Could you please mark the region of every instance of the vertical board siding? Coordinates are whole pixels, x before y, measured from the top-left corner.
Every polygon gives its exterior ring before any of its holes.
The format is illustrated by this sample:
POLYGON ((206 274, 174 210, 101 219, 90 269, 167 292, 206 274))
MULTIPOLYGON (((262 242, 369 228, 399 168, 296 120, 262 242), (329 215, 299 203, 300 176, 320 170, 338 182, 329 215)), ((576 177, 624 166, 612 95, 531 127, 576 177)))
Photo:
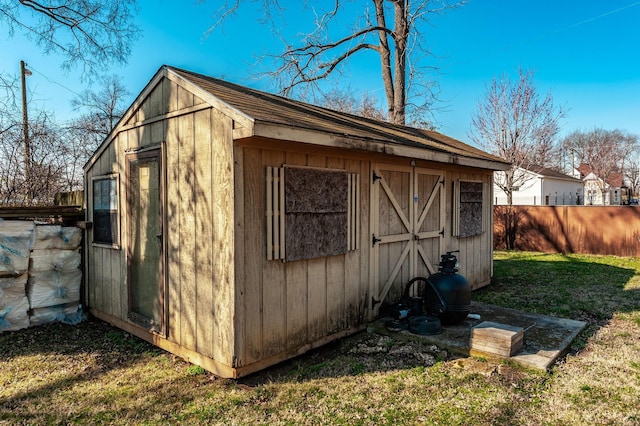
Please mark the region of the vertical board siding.
POLYGON ((489 283, 492 271, 491 269, 492 249, 491 215, 492 209, 490 189, 493 176, 489 173, 477 173, 465 171, 451 171, 445 176, 446 186, 446 211, 447 219, 445 233, 447 240, 444 251, 461 250, 457 255, 460 265, 459 273, 464 276, 470 283, 472 291, 489 283), (463 238, 453 236, 453 218, 455 214, 453 208, 454 190, 459 180, 476 181, 483 181, 483 232, 479 235, 463 238))
MULTIPOLYGON (((369 162, 359 160, 345 160, 341 158, 275 150, 244 148, 242 152, 243 163, 242 174, 244 193, 244 257, 243 278, 244 294, 243 300, 244 338, 241 353, 240 365, 246 365, 314 342, 330 334, 361 325, 367 315, 368 270, 363 259, 368 263, 369 251, 362 232, 358 232, 357 250, 350 250, 347 254, 314 259, 286 262, 279 260, 273 253, 267 254, 267 233, 277 232, 274 226, 267 226, 267 195, 273 196, 273 186, 267 184, 267 168, 277 169, 283 165, 340 169, 358 175, 369 174, 369 162)), ((364 176, 359 176, 357 219, 353 221, 363 227, 368 225, 368 211, 363 211, 368 205, 368 184, 364 176)))
POLYGON ((169 339, 201 354, 231 365, 233 342, 233 260, 233 158, 230 120, 212 108, 174 118, 167 121, 167 179, 168 267, 169 339))
MULTIPOLYGON (((234 340, 233 320, 235 315, 234 294, 234 175, 232 122, 230 118, 212 109, 205 109, 139 125, 144 121, 167 113, 200 104, 204 101, 170 80, 164 79, 137 107, 126 127, 109 142, 95 162, 87 171, 88 182, 95 176, 111 173, 119 174, 120 249, 93 247, 89 236, 87 256, 88 287, 86 299, 91 307, 127 322, 128 298, 125 254, 127 221, 126 200, 125 152, 165 144, 165 220, 167 299, 167 339, 188 349, 228 365, 232 364, 234 340)), ((88 211, 91 216, 92 206, 89 199, 88 211)))

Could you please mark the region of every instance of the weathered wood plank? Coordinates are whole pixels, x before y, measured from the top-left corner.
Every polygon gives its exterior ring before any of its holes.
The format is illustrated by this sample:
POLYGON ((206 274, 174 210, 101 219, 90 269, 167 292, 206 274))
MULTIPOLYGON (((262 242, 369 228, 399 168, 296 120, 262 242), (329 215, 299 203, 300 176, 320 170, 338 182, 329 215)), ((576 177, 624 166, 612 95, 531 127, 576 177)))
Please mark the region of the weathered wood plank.
POLYGON ((244 316, 245 320, 244 337, 245 356, 241 363, 245 365, 262 359, 262 324, 263 276, 264 236, 264 217, 261 206, 264 199, 264 189, 261 151, 256 149, 245 149, 243 153, 244 163, 244 206, 245 261, 242 266, 244 270, 244 316))
POLYGON ((177 110, 190 107, 194 105, 194 94, 181 86, 177 85, 177 110))
MULTIPOLYGON (((235 145, 233 146, 234 172, 234 217, 235 221, 234 226, 234 265, 233 296, 230 301, 233 303, 233 313, 229 326, 230 339, 234 342, 231 348, 231 353, 235 354, 238 360, 243 363, 246 358, 245 343, 245 336, 246 316, 244 303, 245 301, 245 267, 246 259, 245 232, 245 200, 244 177, 244 149, 235 145)), ((218 316, 215 317, 215 328, 220 326, 218 316)))
POLYGON ((205 110, 194 114, 195 130, 195 137, 194 174, 195 232, 195 263, 196 307, 196 351, 208 357, 213 357, 213 330, 214 304, 213 283, 214 279, 213 266, 214 253, 213 244, 215 236, 213 228, 214 222, 213 211, 212 152, 211 117, 210 110, 205 110))
POLYGON ((195 211, 196 195, 193 171, 195 162, 194 139, 194 115, 186 115, 178 118, 178 134, 179 146, 178 158, 179 178, 178 182, 179 194, 178 204, 179 218, 179 236, 180 246, 179 261, 181 288, 181 330, 180 343, 187 348, 192 349, 196 348, 197 312, 197 293, 194 278, 197 270, 194 263, 196 240, 195 211))
POLYGON ((228 365, 232 365, 234 353, 234 336, 236 336, 233 326, 236 308, 234 304, 235 298, 234 292, 236 283, 233 266, 235 262, 234 243, 234 179, 233 175, 234 163, 233 141, 231 135, 233 125, 230 119, 218 111, 212 109, 213 137, 212 151, 213 155, 212 166, 213 183, 212 192, 214 245, 213 282, 213 308, 214 312, 213 335, 213 353, 216 360, 224 362, 228 365))
MULTIPOLYGON (((327 279, 326 258, 317 258, 307 260, 308 304, 309 338, 312 340, 318 339, 326 335, 327 331, 327 279)), ((326 158, 322 156, 310 155, 307 158, 307 165, 314 167, 326 167, 326 158)))
MULTIPOLYGON (((327 328, 328 333, 333 333, 344 329, 346 325, 345 316, 345 255, 337 255, 326 258, 327 284, 326 282, 327 328)), ((342 169, 345 167, 344 160, 334 157, 329 157, 326 163, 326 167, 332 169, 342 169)), ((344 197, 348 197, 345 192, 344 197)))
MULTIPOLYGON (((305 343, 309 340, 308 329, 308 315, 309 303, 307 267, 308 263, 305 259, 300 261, 286 263, 287 309, 287 347, 293 347, 305 343)), ((286 164, 291 165, 306 166, 306 157, 305 155, 286 152, 286 164)))
POLYGON ((167 120, 166 168, 167 172, 166 180, 167 184, 166 194, 167 202, 165 212, 167 228, 165 232, 167 240, 168 288, 168 335, 169 339, 179 344, 181 333, 181 311, 182 307, 181 298, 180 253, 180 211, 179 207, 180 201, 178 150, 178 118, 167 120))
MULTIPOLYGON (((356 253, 356 261, 359 262, 359 271, 354 269, 358 279, 353 283, 358 285, 350 286, 351 292, 350 300, 356 303, 356 312, 351 314, 351 325, 361 324, 365 320, 369 319, 369 301, 371 297, 370 287, 370 274, 374 267, 370 262, 371 258, 370 212, 371 204, 370 196, 371 162, 362 160, 359 165, 360 181, 360 200, 360 216, 359 220, 360 236, 360 241, 356 253)), ((358 166, 356 163, 353 170, 358 172, 358 166)))
MULTIPOLYGON (((286 317, 287 311, 286 304, 287 294, 284 268, 284 264, 280 261, 264 261, 265 256, 260 256, 263 267, 263 356, 270 356, 278 354, 286 349, 286 317)), ((281 164, 285 158, 281 152, 271 151, 263 151, 262 160, 264 166, 269 165, 273 166, 281 164)), ((263 171, 267 167, 260 167, 263 171)), ((264 202, 259 205, 264 206, 264 202)))
POLYGON ((162 114, 163 108, 163 89, 162 84, 158 84, 152 91, 143 105, 145 105, 145 118, 150 118, 158 116, 162 114))

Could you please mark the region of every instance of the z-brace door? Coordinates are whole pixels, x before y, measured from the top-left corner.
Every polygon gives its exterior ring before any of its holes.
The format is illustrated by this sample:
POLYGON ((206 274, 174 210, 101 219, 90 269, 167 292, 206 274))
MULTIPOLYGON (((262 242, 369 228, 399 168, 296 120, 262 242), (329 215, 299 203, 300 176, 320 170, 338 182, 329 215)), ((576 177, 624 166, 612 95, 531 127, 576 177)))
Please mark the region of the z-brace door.
POLYGON ((436 271, 444 240, 445 208, 444 179, 441 171, 412 167, 377 164, 373 167, 372 177, 371 210, 372 237, 371 264, 371 315, 375 315, 382 301, 398 302, 408 281, 417 276, 428 276, 436 271))

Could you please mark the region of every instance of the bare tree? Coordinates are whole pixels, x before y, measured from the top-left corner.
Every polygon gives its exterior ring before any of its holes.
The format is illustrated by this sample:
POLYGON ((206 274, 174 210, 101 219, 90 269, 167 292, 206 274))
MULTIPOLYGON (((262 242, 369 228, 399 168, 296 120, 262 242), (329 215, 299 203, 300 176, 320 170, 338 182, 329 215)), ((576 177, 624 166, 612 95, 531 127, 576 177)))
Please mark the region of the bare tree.
POLYGON ((629 156, 636 152, 638 148, 638 136, 619 130, 608 130, 596 128, 588 132, 576 131, 563 138, 562 143, 566 152, 570 152, 574 155, 578 162, 586 164, 597 178, 596 183, 602 195, 602 204, 606 201, 604 195, 608 189, 614 177, 622 178, 629 163, 629 156))
POLYGON ((495 184, 505 192, 509 206, 513 203, 513 192, 531 179, 531 174, 523 171, 542 166, 548 166, 557 148, 555 139, 560 129, 560 121, 565 115, 564 109, 554 105, 551 93, 541 98, 533 82, 534 73, 520 69, 518 81, 513 82, 505 75, 487 85, 485 98, 478 103, 477 111, 472 115, 472 126, 469 133, 471 139, 485 150, 510 162, 511 166, 509 170, 495 175, 495 184))
MULTIPOLYGON (((283 52, 268 56, 276 62, 275 70, 267 73, 277 81, 283 94, 291 97, 300 86, 317 87, 318 83, 340 72, 341 68, 354 56, 366 52, 372 52, 378 56, 388 111, 388 120, 397 124, 405 124, 408 114, 414 120, 430 110, 436 96, 437 84, 427 75, 436 67, 425 65, 425 56, 432 56, 425 38, 432 17, 463 4, 466 1, 430 0, 362 0, 362 14, 354 16, 349 2, 345 0, 335 0, 331 2, 300 2, 308 7, 312 7, 316 18, 312 30, 303 35, 299 44, 294 44, 281 36, 285 47, 283 52), (344 26, 343 15, 354 23, 349 27, 344 26)), ((238 10, 241 0, 225 1, 214 16, 214 21, 209 33, 238 10)), ((261 4, 266 13, 265 21, 273 22, 271 11, 283 12, 284 8, 275 0, 253 0, 261 4)))
POLYGON ((82 115, 66 124, 64 135, 65 143, 63 148, 64 154, 67 159, 66 166, 62 172, 61 178, 67 191, 81 189, 83 184, 83 165, 109 134, 122 117, 126 110, 126 102, 131 94, 126 89, 118 75, 100 77, 100 86, 97 91, 87 89, 72 100, 72 104, 76 111, 82 111, 82 115))
POLYGON ((23 34, 35 43, 45 54, 58 53, 65 57, 61 67, 67 70, 79 64, 83 66, 83 75, 91 76, 104 69, 113 62, 125 63, 131 51, 131 44, 139 37, 139 30, 133 23, 137 9, 135 0, 49 0, 45 1, 25 0, 0 0, 0 21, 10 37, 17 32, 23 34))
POLYGON ((367 118, 384 121, 386 117, 384 112, 378 105, 375 97, 368 94, 361 94, 360 97, 356 97, 351 90, 344 90, 336 87, 334 90, 322 94, 320 98, 314 102, 318 105, 338 111, 356 115, 367 118))
POLYGON ((0 205, 33 205, 52 204, 56 192, 80 189, 83 184, 82 165, 101 142, 121 116, 123 111, 122 102, 127 93, 116 77, 103 78, 104 87, 98 93, 86 92, 79 96, 77 106, 89 111, 69 126, 62 128, 54 121, 52 113, 38 108, 31 103, 29 126, 30 143, 29 158, 30 171, 28 175, 25 170, 25 151, 23 147, 22 119, 21 108, 18 101, 19 88, 15 78, 2 75, 0 79, 0 205))
POLYGON ((127 101, 131 94, 127 90, 119 76, 115 75, 105 76, 100 78, 100 88, 96 91, 86 90, 72 100, 72 105, 76 111, 82 111, 83 113, 77 120, 72 121, 72 127, 83 130, 88 135, 93 135, 95 140, 90 145, 94 150, 108 135, 122 117, 126 109, 125 101, 127 101))
POLYGON ((48 112, 36 109, 33 113, 29 123, 30 142, 31 168, 28 179, 25 174, 24 163, 24 151, 22 147, 22 131, 20 122, 16 121, 13 125, 7 126, 5 131, 0 134, 0 205, 10 206, 23 205, 52 204, 55 193, 62 189, 61 174, 65 167, 67 161, 64 155, 64 145, 57 127, 51 120, 48 112))
POLYGON ((640 154, 637 150, 629 156, 628 161, 625 167, 624 173, 627 180, 629 184, 631 191, 631 196, 636 197, 640 194, 640 154))

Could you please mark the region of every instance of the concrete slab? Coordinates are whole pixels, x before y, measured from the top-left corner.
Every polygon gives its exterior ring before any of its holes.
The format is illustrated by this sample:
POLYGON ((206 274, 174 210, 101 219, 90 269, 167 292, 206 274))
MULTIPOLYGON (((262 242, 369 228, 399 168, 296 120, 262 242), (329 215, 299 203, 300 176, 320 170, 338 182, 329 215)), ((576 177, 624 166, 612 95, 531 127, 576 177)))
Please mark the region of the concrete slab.
POLYGON ((405 330, 396 332, 387 330, 385 324, 390 318, 383 318, 370 325, 376 333, 391 335, 401 335, 406 338, 417 339, 440 347, 461 355, 478 355, 491 357, 497 355, 491 354, 486 354, 471 349, 471 335, 473 327, 485 321, 489 321, 524 328, 524 343, 521 349, 508 359, 527 366, 546 370, 550 367, 561 357, 565 355, 573 341, 586 325, 585 322, 524 312, 477 302, 471 302, 471 313, 479 315, 479 319, 468 318, 459 324, 442 326, 442 333, 435 335, 416 335, 405 330))

